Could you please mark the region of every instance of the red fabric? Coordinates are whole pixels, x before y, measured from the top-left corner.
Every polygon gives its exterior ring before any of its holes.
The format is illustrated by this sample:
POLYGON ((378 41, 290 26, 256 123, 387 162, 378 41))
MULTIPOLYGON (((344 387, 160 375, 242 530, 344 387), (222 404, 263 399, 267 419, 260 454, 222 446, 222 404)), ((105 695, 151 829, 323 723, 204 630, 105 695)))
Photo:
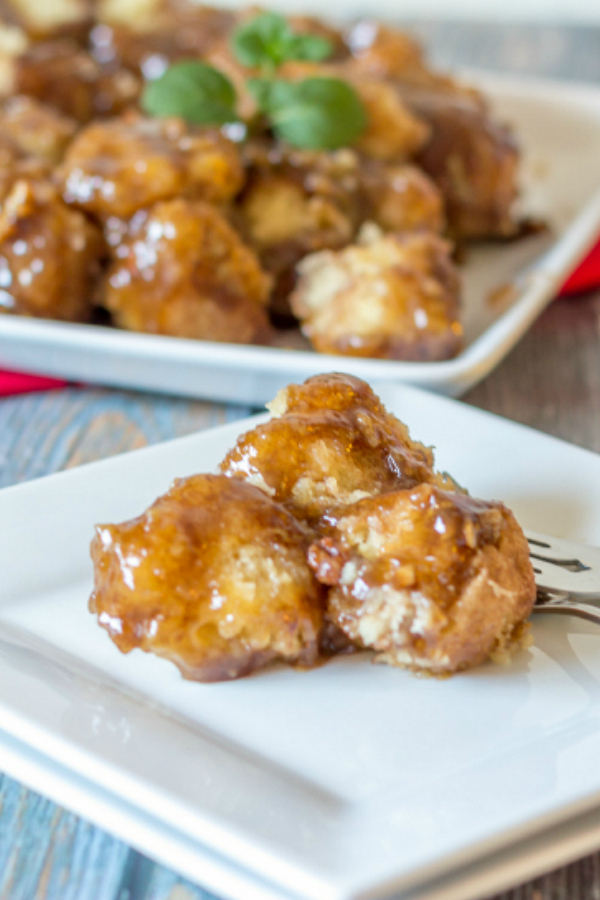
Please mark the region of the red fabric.
POLYGON ((576 270, 572 273, 563 286, 560 293, 563 296, 577 293, 589 290, 600 286, 600 239, 576 270))
MULTIPOLYGON (((567 280, 560 291, 560 296, 567 296, 582 292, 600 286, 600 240, 580 265, 567 280)), ((60 388, 65 386, 68 382, 37 376, 0 370, 0 396, 6 396, 35 391, 39 391, 60 388)))
POLYGON ((40 391, 64 387, 68 382, 43 377, 7 371, 0 370, 0 396, 7 396, 36 391, 40 391))

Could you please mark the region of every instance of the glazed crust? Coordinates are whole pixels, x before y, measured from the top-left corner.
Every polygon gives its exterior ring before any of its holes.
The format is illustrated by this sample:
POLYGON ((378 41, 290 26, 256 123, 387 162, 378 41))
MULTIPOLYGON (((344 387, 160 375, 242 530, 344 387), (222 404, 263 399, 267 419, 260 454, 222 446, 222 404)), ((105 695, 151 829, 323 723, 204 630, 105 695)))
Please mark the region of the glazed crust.
POLYGON ((376 661, 442 677, 491 659, 504 661, 529 638, 525 621, 534 603, 536 591, 528 544, 512 514, 501 504, 472 499, 448 477, 435 473, 431 451, 411 440, 405 426, 388 413, 368 385, 352 376, 329 374, 284 389, 271 405, 274 419, 242 436, 221 464, 222 475, 198 475, 178 481, 139 518, 117 525, 98 525, 92 547, 96 583, 89 607, 123 653, 137 647, 174 661, 185 677, 208 682, 239 677, 276 660, 311 667, 333 654, 373 649, 376 661))
POLYGON ((377 661, 438 675, 449 674, 478 664, 491 656, 497 658, 514 650, 525 635, 524 621, 530 614, 536 594, 527 541, 512 514, 501 504, 486 503, 424 483, 414 488, 359 502, 331 523, 328 535, 312 546, 308 558, 320 581, 330 586, 327 615, 357 647, 374 649, 377 661))
MULTIPOLYGON (((287 145, 259 112, 248 81, 261 72, 241 65, 232 48, 232 29, 257 15, 258 9, 221 10, 184 0, 55 0, 0 0, 0 96, 9 97, 0 109, 0 203, 20 178, 52 181, 60 186, 64 202, 101 227, 113 252, 109 279, 100 281, 90 298, 95 305, 114 311, 113 324, 138 330, 221 341, 307 347, 298 326, 318 353, 416 361, 449 359, 460 351, 462 330, 458 320, 457 281, 448 245, 436 239, 444 232, 453 239, 509 238, 520 233, 514 206, 518 153, 511 132, 497 122, 478 92, 429 68, 420 46, 402 31, 364 20, 345 32, 311 16, 288 16, 290 27, 328 39, 332 52, 325 61, 287 60, 276 75, 294 82, 309 77, 342 78, 357 92, 365 111, 366 128, 350 146, 334 151, 300 151, 287 145), (112 278, 116 265, 123 280, 132 268, 131 248, 126 239, 117 255, 119 236, 129 236, 136 213, 153 216, 155 204, 179 199, 216 205, 240 239, 221 242, 233 249, 225 279, 203 280, 200 289, 187 287, 157 304, 162 284, 149 284, 149 302, 141 304, 135 272, 130 292, 112 278), (202 59, 228 76, 236 89, 238 122, 211 128, 141 114, 144 85, 160 77, 173 62, 202 59), (240 266, 240 245, 254 255, 268 296, 267 312, 253 302, 255 290, 230 279, 240 266), (362 239, 373 224, 389 236, 380 244, 362 239)), ((157 278, 168 269, 167 294, 177 267, 189 273, 188 247, 161 256, 153 271, 157 278)), ((151 250, 152 239, 144 234, 140 244, 151 250)))
POLYGON ((458 319, 458 276, 450 258, 450 246, 439 237, 429 233, 390 234, 383 236, 379 230, 365 228, 359 237, 359 242, 338 252, 326 251, 306 257, 298 266, 300 277, 290 300, 292 308, 300 321, 303 332, 320 353, 412 360, 433 360, 451 358, 460 350, 462 329, 458 319))
POLYGON ((266 270, 273 276, 274 282, 270 303, 273 312, 279 316, 290 316, 289 295, 296 282, 295 266, 307 254, 327 248, 341 248, 352 240, 360 220, 360 159, 354 151, 347 149, 331 153, 300 151, 258 140, 248 142, 241 152, 247 176, 247 183, 236 204, 235 214, 236 222, 249 244, 254 248, 266 270))
POLYGON ((117 115, 137 101, 141 88, 141 80, 129 70, 108 68, 101 65, 73 39, 65 38, 33 44, 14 60, 13 91, 34 97, 81 123, 86 123, 97 117, 117 115))
POLYGON ((119 525, 98 525, 91 552, 95 567, 95 587, 89 605, 120 650, 128 652, 136 647, 171 660, 188 680, 217 681, 241 677, 275 660, 308 667, 317 661, 323 602, 320 589, 306 562, 307 535, 292 516, 253 486, 221 476, 199 475, 179 480, 140 517, 119 525))
POLYGON ((371 161, 363 161, 360 174, 360 191, 365 220, 374 222, 385 232, 401 232, 428 231, 432 233, 441 233, 445 225, 445 214, 443 198, 437 186, 426 174, 414 165, 383 164, 371 161))
POLYGON ((292 385, 280 393, 270 406, 275 418, 240 437, 235 447, 225 457, 220 469, 227 475, 247 481, 260 487, 299 518, 315 524, 356 500, 434 479, 432 454, 429 449, 411 440, 407 428, 386 410, 367 384, 351 376, 330 374, 310 378, 302 385, 292 385))
POLYGON ((14 183, 9 187, 0 212, 0 312, 71 321, 88 321, 92 313, 92 295, 99 273, 104 246, 101 232, 80 213, 65 206, 57 190, 48 181, 18 177, 18 171, 13 173, 14 183))
POLYGON ((6 99, 0 106, 0 127, 3 139, 11 143, 18 157, 26 157, 53 165, 60 161, 68 145, 73 138, 77 129, 76 122, 33 98, 25 95, 18 95, 6 99))
POLYGON ((90 36, 93 53, 101 62, 125 67, 148 78, 156 77, 165 64, 188 58, 197 58, 203 56, 230 31, 236 20, 236 15, 232 10, 220 9, 184 0, 98 0, 96 7, 96 16, 99 26, 93 30, 90 36))
POLYGON ((179 199, 157 204, 148 210, 142 210, 119 232, 113 260, 108 269, 103 303, 113 315, 118 325, 129 330, 199 339, 240 343, 266 342, 271 331, 264 309, 271 284, 252 251, 247 248, 216 207, 203 203, 179 199))
POLYGON ((418 156, 418 162, 437 184, 445 199, 449 229, 452 236, 461 240, 510 237, 519 231, 513 208, 517 195, 517 172, 519 153, 514 137, 509 129, 495 121, 479 103, 461 98, 459 100, 425 92, 412 92, 412 105, 431 126, 430 137, 418 156))
POLYGON ((49 2, 42 0, 0 0, 0 21, 19 27, 29 36, 37 40, 60 35, 71 35, 85 40, 85 36, 92 22, 92 9, 94 0, 53 0, 49 2))
POLYGON ((65 201, 104 221, 111 217, 126 218, 158 201, 183 196, 216 204, 226 203, 241 189, 244 174, 235 147, 217 132, 186 126, 180 119, 148 119, 134 113, 110 121, 94 123, 80 133, 70 147, 57 176, 63 185, 65 201))
POLYGON ((430 131, 428 125, 414 114, 404 102, 394 86, 381 81, 361 77, 353 82, 362 102, 367 116, 367 126, 357 143, 358 150, 366 156, 378 160, 400 164, 414 158, 419 150, 426 144, 430 131))
POLYGON ((449 227, 453 237, 463 240, 512 236, 519 228, 513 209, 517 191, 516 171, 519 155, 515 139, 509 128, 497 122, 480 93, 452 78, 439 74, 427 66, 421 48, 403 32, 371 21, 364 21, 356 24, 346 37, 353 57, 344 67, 362 77, 377 77, 388 87, 395 86, 396 92, 413 116, 428 128, 428 135, 418 150, 416 161, 436 182, 444 197, 449 227))

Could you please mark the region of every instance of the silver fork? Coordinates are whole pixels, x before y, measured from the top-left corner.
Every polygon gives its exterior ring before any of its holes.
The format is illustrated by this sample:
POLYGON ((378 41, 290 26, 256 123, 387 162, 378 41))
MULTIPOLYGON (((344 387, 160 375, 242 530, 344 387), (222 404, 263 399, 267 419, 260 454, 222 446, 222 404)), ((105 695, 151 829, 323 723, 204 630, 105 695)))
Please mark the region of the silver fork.
POLYGON ((555 538, 525 529, 525 535, 530 545, 530 555, 534 569, 538 593, 534 611, 542 613, 556 613, 578 616, 600 624, 600 548, 555 538))

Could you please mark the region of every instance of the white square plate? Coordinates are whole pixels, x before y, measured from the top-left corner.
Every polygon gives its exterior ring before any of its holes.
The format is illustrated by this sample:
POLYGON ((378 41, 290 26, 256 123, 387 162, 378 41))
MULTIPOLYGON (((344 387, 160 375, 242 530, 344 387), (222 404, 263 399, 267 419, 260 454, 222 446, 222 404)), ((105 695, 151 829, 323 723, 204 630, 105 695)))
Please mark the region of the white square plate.
MULTIPOLYGON (((72 776, 71 805, 94 818, 77 800, 80 781, 97 790, 114 815, 116 832, 127 814, 154 824, 128 838, 161 859, 159 834, 174 855, 171 863, 204 880, 211 856, 275 891, 313 900, 339 900, 411 891, 600 805, 600 628, 577 619, 547 616, 534 620, 535 647, 506 667, 488 665, 448 680, 418 679, 402 671, 370 665, 368 654, 341 659, 306 674, 280 667, 234 683, 204 685, 185 682, 171 663, 137 652, 123 657, 85 609, 92 582, 88 549, 94 522, 119 520, 139 513, 177 476, 211 470, 247 423, 238 423, 0 491, 0 723, 7 736, 72 776)), ((437 461, 479 496, 505 499, 527 527, 600 544, 600 457, 468 407, 408 388, 393 388, 383 396, 418 438, 437 446, 437 461)), ((240 900, 247 895, 233 876, 221 892, 240 900)))
MULTIPOLYGON (((521 205, 524 212, 547 220, 552 232, 511 243, 490 244, 470 249, 463 269, 465 346, 460 355, 449 361, 427 363, 343 358, 344 369, 376 385, 384 381, 407 382, 450 395, 459 395, 487 375, 515 345, 550 300, 600 232, 600 90, 596 87, 470 73, 469 81, 482 87, 492 100, 497 116, 513 124, 523 148, 521 205)), ((0 366, 95 383, 152 390, 214 400, 261 405, 287 384, 342 365, 342 359, 306 351, 202 342, 133 333, 96 326, 68 324, 0 315, 0 366)))

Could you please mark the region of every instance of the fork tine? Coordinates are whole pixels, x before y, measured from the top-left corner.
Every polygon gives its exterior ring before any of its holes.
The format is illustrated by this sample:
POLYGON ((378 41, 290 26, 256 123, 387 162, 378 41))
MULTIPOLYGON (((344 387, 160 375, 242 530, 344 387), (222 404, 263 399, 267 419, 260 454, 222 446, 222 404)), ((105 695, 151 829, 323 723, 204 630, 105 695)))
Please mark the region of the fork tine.
POLYGON ((530 544, 530 554, 538 588, 553 595, 570 596, 587 600, 600 599, 600 548, 592 547, 552 537, 527 530, 525 535, 530 544))

